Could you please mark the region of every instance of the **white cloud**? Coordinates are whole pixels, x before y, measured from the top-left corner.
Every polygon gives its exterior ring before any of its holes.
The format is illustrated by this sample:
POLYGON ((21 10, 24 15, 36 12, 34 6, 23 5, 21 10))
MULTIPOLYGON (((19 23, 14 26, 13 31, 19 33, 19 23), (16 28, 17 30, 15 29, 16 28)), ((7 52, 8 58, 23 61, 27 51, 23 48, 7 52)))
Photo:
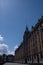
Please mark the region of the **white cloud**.
POLYGON ((8 45, 6 44, 0 44, 0 54, 7 54, 5 55, 13 54, 14 56, 14 51, 10 51, 8 45))
POLYGON ((0 54, 4 54, 9 55, 10 54, 15 55, 15 50, 19 47, 17 45, 15 46, 14 47, 13 51, 11 51, 9 50, 9 46, 7 44, 3 43, 4 44, 0 44, 0 54))
POLYGON ((8 51, 8 56, 9 54, 14 55, 14 51, 8 51))
POLYGON ((3 38, 0 34, 0 41, 3 41, 3 38))
POLYGON ((15 51, 18 47, 18 45, 15 45, 13 51, 8 51, 8 55, 9 54, 15 55, 15 51))
POLYGON ((0 44, 0 54, 8 54, 8 45, 6 44, 0 44))
POLYGON ((19 45, 14 46, 14 50, 15 50, 19 47, 18 46, 19 45))
POLYGON ((14 51, 10 51, 9 48, 10 47, 6 44, 0 44, 0 54, 4 54, 8 55, 9 54, 13 54, 14 56, 14 51))
MULTIPOLYGON (((9 50, 9 46, 8 45, 4 43, 0 43, 0 54, 8 54, 6 55, 11 54, 13 54, 14 56, 15 52, 15 51, 18 47, 18 45, 15 45, 13 49, 13 51, 11 51, 9 50)), ((3 41, 3 40, 4 36, 3 38, 1 34, 0 37, 0 42, 3 41)))
POLYGON ((18 45, 17 45, 15 46, 14 47, 14 54, 15 56, 15 51, 18 47, 18 45))

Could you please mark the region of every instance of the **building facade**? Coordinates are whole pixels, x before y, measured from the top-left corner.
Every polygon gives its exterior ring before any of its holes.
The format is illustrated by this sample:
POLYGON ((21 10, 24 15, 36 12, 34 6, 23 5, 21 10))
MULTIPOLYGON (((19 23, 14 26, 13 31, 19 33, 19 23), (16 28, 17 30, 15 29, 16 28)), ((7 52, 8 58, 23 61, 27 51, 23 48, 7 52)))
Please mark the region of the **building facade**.
POLYGON ((32 25, 32 29, 33 30, 29 31, 27 26, 23 36, 23 41, 20 46, 16 49, 15 54, 15 61, 17 62, 21 61, 20 62, 28 63, 26 62, 36 62, 34 63, 39 62, 43 62, 43 15, 38 21, 38 23, 33 27, 32 25))
POLYGON ((15 62, 19 62, 23 61, 24 55, 24 44, 22 42, 18 49, 16 49, 15 54, 15 62))
POLYGON ((32 55, 32 60, 35 62, 43 62, 43 17, 41 17, 38 21, 38 22, 32 29, 30 39, 31 37, 30 42, 31 46, 30 47, 32 51, 31 50, 32 54, 31 57, 32 55))

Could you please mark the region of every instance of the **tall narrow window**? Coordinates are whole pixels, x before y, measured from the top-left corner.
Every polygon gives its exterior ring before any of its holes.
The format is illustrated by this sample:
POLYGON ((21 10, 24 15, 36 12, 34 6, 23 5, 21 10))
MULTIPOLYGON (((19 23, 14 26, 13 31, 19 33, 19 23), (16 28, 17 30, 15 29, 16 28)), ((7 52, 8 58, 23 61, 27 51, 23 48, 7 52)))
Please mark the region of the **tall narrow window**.
POLYGON ((43 58, 43 52, 41 52, 40 55, 41 58, 43 58))

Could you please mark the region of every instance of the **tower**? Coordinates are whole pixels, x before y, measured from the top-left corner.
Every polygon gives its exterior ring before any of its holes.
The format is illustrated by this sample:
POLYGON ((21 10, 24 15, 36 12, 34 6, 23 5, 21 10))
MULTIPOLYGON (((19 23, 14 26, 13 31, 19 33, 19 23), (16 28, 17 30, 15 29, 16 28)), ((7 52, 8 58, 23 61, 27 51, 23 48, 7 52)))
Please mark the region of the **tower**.
POLYGON ((26 30, 25 30, 23 38, 24 46, 24 55, 25 63, 27 63, 28 51, 28 38, 30 34, 30 30, 29 32, 27 25, 26 27, 26 30))

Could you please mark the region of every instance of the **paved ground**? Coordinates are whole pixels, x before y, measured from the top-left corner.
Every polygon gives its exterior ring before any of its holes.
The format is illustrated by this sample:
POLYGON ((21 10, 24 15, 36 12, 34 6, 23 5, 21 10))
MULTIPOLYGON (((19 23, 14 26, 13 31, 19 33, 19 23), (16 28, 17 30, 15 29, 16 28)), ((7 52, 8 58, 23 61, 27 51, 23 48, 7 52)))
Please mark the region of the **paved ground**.
POLYGON ((25 64, 13 63, 6 63, 2 65, 27 65, 29 64, 25 64))
POLYGON ((33 63, 26 64, 14 63, 6 63, 2 65, 43 65, 43 63, 35 63, 31 64, 33 63))

